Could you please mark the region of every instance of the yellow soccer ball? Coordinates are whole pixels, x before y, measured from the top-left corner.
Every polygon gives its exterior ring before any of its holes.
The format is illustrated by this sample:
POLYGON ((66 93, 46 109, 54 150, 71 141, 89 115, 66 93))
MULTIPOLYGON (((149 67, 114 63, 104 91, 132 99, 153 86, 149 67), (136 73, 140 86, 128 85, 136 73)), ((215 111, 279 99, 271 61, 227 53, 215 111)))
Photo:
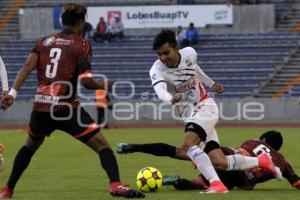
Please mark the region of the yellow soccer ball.
POLYGON ((136 184, 137 182, 137 188, 143 192, 156 192, 160 190, 162 186, 162 183, 163 177, 160 171, 153 167, 145 167, 139 171, 137 175, 137 179, 136 184))

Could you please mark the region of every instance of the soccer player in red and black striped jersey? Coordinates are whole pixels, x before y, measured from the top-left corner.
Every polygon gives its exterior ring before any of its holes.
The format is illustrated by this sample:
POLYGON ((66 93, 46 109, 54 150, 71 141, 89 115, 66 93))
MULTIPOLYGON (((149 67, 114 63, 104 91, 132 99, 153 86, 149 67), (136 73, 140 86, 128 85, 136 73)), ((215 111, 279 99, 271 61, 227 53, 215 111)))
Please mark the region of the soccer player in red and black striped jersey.
MULTIPOLYGON (((280 132, 274 131, 268 131, 260 136, 259 140, 246 140, 239 148, 222 147, 222 150, 225 155, 242 154, 240 155, 250 156, 254 157, 264 152, 270 155, 274 164, 279 167, 281 171, 284 178, 296 189, 300 189, 300 178, 294 171, 290 164, 286 160, 283 155, 278 152, 282 145, 283 140, 280 132)), ((241 189, 252 190, 256 184, 265 182, 274 178, 267 172, 260 168, 256 167, 251 169, 240 171, 217 171, 220 178, 229 190, 230 189, 237 187, 241 189)), ((181 190, 185 190, 196 189, 197 190, 206 188, 208 183, 202 175, 191 180, 183 179, 177 176, 169 177, 165 177, 165 184, 173 185, 177 189, 181 190)))
POLYGON ((105 170, 110 181, 110 192, 112 196, 132 198, 137 198, 144 197, 143 193, 130 189, 127 185, 121 185, 117 161, 107 141, 101 133, 99 127, 85 110, 80 107, 79 103, 76 99, 76 88, 78 79, 86 89, 103 89, 112 85, 108 80, 103 83, 98 82, 91 77, 91 62, 92 53, 90 44, 84 39, 80 35, 84 28, 86 13, 86 7, 79 4, 72 3, 64 6, 61 16, 64 28, 62 32, 47 37, 38 42, 28 57, 25 64, 20 70, 9 93, 1 102, 1 108, 6 109, 12 105, 19 89, 30 73, 35 69, 37 70, 38 86, 36 90, 31 118, 28 130, 29 135, 25 144, 19 151, 16 156, 11 173, 6 185, 0 192, 0 198, 11 198, 15 187, 22 174, 29 164, 32 157, 43 142, 46 136, 48 136, 57 129, 65 132, 84 143, 96 152, 99 156, 102 167, 105 170))

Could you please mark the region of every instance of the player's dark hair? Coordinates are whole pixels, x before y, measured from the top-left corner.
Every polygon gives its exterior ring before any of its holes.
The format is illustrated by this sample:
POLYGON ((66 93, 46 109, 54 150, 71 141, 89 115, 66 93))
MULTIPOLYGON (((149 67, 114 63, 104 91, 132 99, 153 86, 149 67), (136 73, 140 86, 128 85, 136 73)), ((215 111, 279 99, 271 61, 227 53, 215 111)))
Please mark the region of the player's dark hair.
POLYGON ((81 20, 85 20, 87 10, 86 7, 80 4, 73 3, 69 3, 64 5, 61 15, 62 23, 64 25, 74 25, 81 20))
POLYGON ((277 131, 273 130, 269 131, 268 131, 262 134, 259 139, 262 140, 264 139, 267 144, 271 146, 271 147, 277 151, 279 151, 279 150, 281 147, 283 143, 283 139, 281 133, 277 131))
POLYGON ((157 50, 158 49, 166 43, 169 43, 170 46, 175 47, 177 46, 177 42, 175 32, 171 30, 162 30, 159 34, 158 33, 154 39, 153 44, 153 50, 157 50))

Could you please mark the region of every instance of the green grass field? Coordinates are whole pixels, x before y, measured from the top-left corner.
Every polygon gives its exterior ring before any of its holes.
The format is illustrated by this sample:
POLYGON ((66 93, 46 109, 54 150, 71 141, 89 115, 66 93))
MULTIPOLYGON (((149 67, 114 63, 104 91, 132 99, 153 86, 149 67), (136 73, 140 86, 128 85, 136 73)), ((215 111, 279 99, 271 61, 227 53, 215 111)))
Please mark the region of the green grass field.
MULTIPOLYGON (((15 190, 14 199, 43 200, 55 200, 112 199, 108 192, 108 181, 104 172, 100 166, 98 156, 84 145, 64 133, 56 132, 49 138, 45 142, 36 154, 29 167, 20 180, 15 190)), ((196 191, 177 191, 171 188, 163 187, 161 191, 154 193, 146 194, 146 198, 155 200, 164 199, 176 200, 199 199, 207 199, 211 200, 218 199, 238 200, 243 199, 255 200, 260 199, 268 200, 281 199, 291 199, 295 200, 300 199, 300 191, 292 188, 285 179, 280 182, 276 180, 271 181, 258 185, 254 191, 246 191, 234 190, 226 194, 200 194, 196 191)), ((135 180, 137 172, 142 168, 148 166, 152 166, 158 168, 165 175, 178 175, 189 178, 199 174, 192 167, 190 162, 174 160, 169 158, 160 158, 149 155, 138 153, 125 155, 117 155, 120 171, 123 182, 135 187, 135 180)), ((182 133, 182 129, 156 129, 118 129, 104 130, 104 134, 112 146, 114 151, 116 150, 115 144, 121 142, 141 143, 158 142, 164 142, 176 145, 180 144, 182 133)), ((13 160, 17 150, 22 146, 27 136, 26 131, 6 131, 2 130, 0 133, 0 142, 6 146, 5 153, 6 169, 0 175, 0 184, 4 185, 9 174, 13 160)), ((300 162, 299 158, 300 148, 299 142, 300 134, 300 128, 275 128, 283 132, 284 142, 281 152, 287 159, 297 172, 300 173, 300 162)), ((238 146, 243 140, 251 138, 256 138, 264 131, 268 130, 268 128, 249 128, 219 128, 218 130, 221 142, 225 146, 238 146)))

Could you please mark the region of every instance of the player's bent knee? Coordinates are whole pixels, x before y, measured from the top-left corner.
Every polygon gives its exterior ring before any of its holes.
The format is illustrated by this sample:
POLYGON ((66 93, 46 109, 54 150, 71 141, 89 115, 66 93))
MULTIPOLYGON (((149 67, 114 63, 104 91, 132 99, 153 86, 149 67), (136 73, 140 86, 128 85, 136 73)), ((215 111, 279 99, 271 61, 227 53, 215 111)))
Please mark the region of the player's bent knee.
POLYGON ((219 149, 220 147, 219 143, 213 140, 211 140, 207 142, 205 148, 204 147, 204 152, 208 154, 210 152, 216 149, 219 149))
POLYGON ((225 171, 228 169, 228 163, 226 159, 218 158, 212 158, 210 157, 212 164, 213 165, 215 169, 217 169, 225 171))
POLYGON ((197 124, 192 122, 188 122, 185 127, 185 132, 192 132, 196 133, 201 140, 202 141, 206 141, 207 136, 206 132, 202 127, 197 124))
MULTIPOLYGON (((184 152, 185 155, 191 146, 188 144, 183 144, 182 146, 181 144, 180 150, 181 148, 182 152, 184 152)), ((177 152, 176 151, 176 153, 177 153, 177 152)))
POLYGON ((87 141, 84 143, 86 144, 96 152, 102 151, 101 150, 106 148, 110 148, 110 145, 109 144, 104 137, 99 131, 97 134, 96 134, 87 141))

